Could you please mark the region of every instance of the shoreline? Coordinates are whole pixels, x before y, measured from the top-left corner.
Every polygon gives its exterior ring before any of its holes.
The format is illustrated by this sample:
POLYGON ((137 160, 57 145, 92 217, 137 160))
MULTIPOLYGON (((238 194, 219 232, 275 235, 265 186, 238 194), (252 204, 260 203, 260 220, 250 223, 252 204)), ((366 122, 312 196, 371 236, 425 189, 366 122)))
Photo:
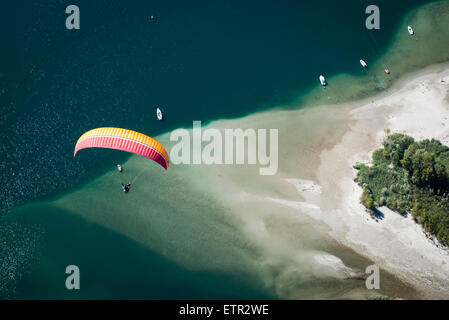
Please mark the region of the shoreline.
POLYGON ((399 27, 390 44, 377 60, 372 63, 368 62, 369 67, 367 75, 363 76, 343 72, 327 77, 329 85, 324 92, 317 86, 298 99, 295 104, 286 107, 304 106, 309 107, 331 104, 346 104, 356 102, 386 93, 391 90, 406 77, 415 73, 419 73, 430 66, 449 62, 449 48, 444 40, 449 36, 449 15, 447 11, 448 1, 436 1, 421 5, 407 13, 401 22, 399 27), (406 25, 413 25, 416 32, 412 37, 406 31, 406 25), (383 70, 387 67, 391 70, 391 74, 386 75, 383 70))
POLYGON ((322 160, 319 171, 319 182, 337 191, 341 199, 326 198, 335 206, 329 211, 341 218, 347 230, 345 235, 340 230, 334 229, 334 236, 347 245, 357 248, 360 253, 372 259, 378 264, 396 274, 402 279, 420 288, 449 298, 447 286, 449 282, 449 252, 429 239, 422 227, 414 222, 411 216, 404 218, 386 208, 380 208, 386 217, 381 220, 373 220, 360 203, 361 189, 353 180, 356 171, 351 167, 357 162, 369 163, 372 152, 380 146, 385 129, 409 135, 418 140, 434 138, 449 146, 449 104, 447 100, 449 89, 449 67, 445 64, 445 70, 437 73, 433 71, 421 72, 419 76, 399 87, 396 91, 371 103, 363 104, 351 111, 350 116, 353 123, 341 141, 330 150, 323 151, 321 156, 322 160), (347 154, 347 160, 339 165, 332 165, 328 159, 342 154, 347 154), (326 178, 331 172, 339 182, 333 185, 326 178), (379 247, 378 242, 389 244, 384 248, 379 247), (439 79, 444 77, 445 84, 440 83, 439 79), (396 244, 393 239, 400 240, 396 244))
MULTIPOLYGON (((413 97, 414 87, 426 79, 435 79, 440 77, 435 70, 445 69, 444 74, 449 77, 449 63, 423 69, 415 77, 406 77, 388 94, 349 104, 316 107, 297 110, 277 110, 255 114, 240 119, 215 121, 202 128, 279 128, 279 173, 273 176, 258 176, 258 166, 188 165, 173 166, 169 176, 152 167, 138 179, 152 181, 153 185, 140 185, 126 198, 111 199, 117 177, 112 173, 107 174, 81 189, 51 203, 80 215, 89 220, 130 237, 188 269, 240 274, 252 273, 257 279, 258 285, 282 298, 292 299, 309 298, 325 299, 335 297, 358 298, 375 298, 377 293, 366 292, 361 276, 365 267, 373 262, 380 266, 382 274, 391 282, 380 294, 396 298, 437 297, 449 298, 449 292, 443 288, 449 283, 449 264, 441 265, 441 256, 411 221, 405 220, 398 214, 385 212, 386 217, 382 223, 364 220, 369 216, 360 202, 360 190, 355 182, 353 164, 361 160, 368 161, 370 153, 378 146, 386 125, 393 131, 404 129, 399 126, 405 114, 410 129, 407 133, 420 139, 419 124, 430 111, 415 106, 413 115, 397 103, 409 96, 413 97), (319 281, 346 283, 346 292, 320 292, 327 286, 319 281), (316 293, 305 293, 303 287, 313 279, 318 279, 316 293), (210 254, 217 255, 216 245, 222 246, 216 264, 205 266, 210 254), (153 189, 168 190, 179 197, 174 203, 170 194, 153 194, 153 189), (415 273, 428 269, 427 277, 421 278, 415 273), (405 267, 399 257, 414 262, 405 267), (408 248, 409 242, 420 245, 419 249, 408 248), (414 293, 407 285, 412 285, 419 293, 414 293), (277 270, 274 276, 269 270, 277 270)), ((132 156, 125 166, 127 170, 137 172, 146 166, 145 160, 132 156)), ((426 102, 435 101, 428 106, 440 112, 446 112, 435 95, 423 89, 426 102)), ((431 135, 435 127, 432 119, 440 120, 438 116, 428 117, 430 131, 421 133, 431 135)), ((172 146, 167 134, 157 138, 165 145, 172 146)), ((445 123, 449 126, 449 112, 445 123)))

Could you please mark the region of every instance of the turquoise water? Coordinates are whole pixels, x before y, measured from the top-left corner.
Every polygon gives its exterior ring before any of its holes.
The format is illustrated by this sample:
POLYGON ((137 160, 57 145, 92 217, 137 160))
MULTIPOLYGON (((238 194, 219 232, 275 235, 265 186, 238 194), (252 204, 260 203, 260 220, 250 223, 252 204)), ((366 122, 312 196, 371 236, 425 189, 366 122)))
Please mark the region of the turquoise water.
MULTIPOLYGON (((405 14, 424 1, 384 1, 376 1, 381 9, 381 30, 368 32, 364 26, 366 1, 326 1, 302 3, 297 1, 235 1, 171 2, 121 1, 78 1, 81 12, 81 30, 69 31, 64 28, 66 1, 48 1, 44 3, 21 1, 10 3, 2 10, 0 29, 9 50, 3 50, 0 65, 1 104, 0 177, 9 184, 0 194, 0 209, 4 211, 31 200, 56 197, 100 175, 127 157, 123 153, 107 150, 90 150, 73 159, 73 145, 83 132, 94 127, 115 126, 131 128, 153 136, 180 126, 190 126, 192 120, 207 121, 218 118, 238 117, 259 110, 289 103, 319 84, 317 78, 319 74, 333 75, 343 72, 364 75, 358 61, 362 57, 369 63, 378 59, 389 46, 405 14), (167 121, 155 121, 154 106, 161 106, 167 121)), ((2 217, 0 238, 2 261, 9 261, 1 270, 2 283, 0 297, 25 298, 251 298, 270 297, 251 286, 251 282, 229 276, 204 273, 184 269, 130 240, 57 208, 31 204, 2 217), (81 268, 92 286, 75 294, 64 289, 64 269, 70 259, 83 262, 81 268)))

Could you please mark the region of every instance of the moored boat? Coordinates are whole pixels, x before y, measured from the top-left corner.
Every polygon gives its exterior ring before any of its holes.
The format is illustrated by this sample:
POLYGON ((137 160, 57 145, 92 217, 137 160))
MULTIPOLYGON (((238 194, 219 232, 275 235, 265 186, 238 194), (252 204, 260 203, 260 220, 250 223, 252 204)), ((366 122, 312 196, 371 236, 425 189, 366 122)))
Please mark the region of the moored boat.
POLYGON ((322 75, 321 74, 319 78, 320 80, 320 81, 323 87, 326 87, 327 86, 327 82, 324 76, 322 75))

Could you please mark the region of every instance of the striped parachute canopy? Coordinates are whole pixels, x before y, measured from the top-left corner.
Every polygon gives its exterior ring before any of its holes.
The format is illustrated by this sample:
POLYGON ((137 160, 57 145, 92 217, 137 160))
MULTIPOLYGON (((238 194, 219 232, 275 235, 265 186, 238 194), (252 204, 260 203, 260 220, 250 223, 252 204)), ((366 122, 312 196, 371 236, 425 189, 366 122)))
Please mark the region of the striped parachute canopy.
POLYGON ((168 154, 164 147, 158 142, 150 137, 138 132, 121 128, 107 127, 90 130, 83 134, 78 140, 75 146, 74 157, 79 150, 87 148, 105 148, 125 151, 143 156, 156 162, 162 166, 166 171, 169 165, 169 159, 168 154))

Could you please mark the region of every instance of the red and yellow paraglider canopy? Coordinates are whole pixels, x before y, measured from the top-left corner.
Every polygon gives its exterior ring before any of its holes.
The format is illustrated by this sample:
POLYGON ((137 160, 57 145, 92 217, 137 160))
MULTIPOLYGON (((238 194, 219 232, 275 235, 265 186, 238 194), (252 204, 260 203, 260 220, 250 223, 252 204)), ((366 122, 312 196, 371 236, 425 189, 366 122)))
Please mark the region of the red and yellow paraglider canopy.
POLYGON ((169 164, 169 159, 168 154, 164 147, 158 142, 150 137, 138 132, 132 130, 110 127, 105 127, 103 128, 97 128, 86 132, 79 138, 75 146, 74 157, 79 150, 87 148, 105 148, 125 151, 143 156, 156 162, 162 166, 167 171, 169 164))

